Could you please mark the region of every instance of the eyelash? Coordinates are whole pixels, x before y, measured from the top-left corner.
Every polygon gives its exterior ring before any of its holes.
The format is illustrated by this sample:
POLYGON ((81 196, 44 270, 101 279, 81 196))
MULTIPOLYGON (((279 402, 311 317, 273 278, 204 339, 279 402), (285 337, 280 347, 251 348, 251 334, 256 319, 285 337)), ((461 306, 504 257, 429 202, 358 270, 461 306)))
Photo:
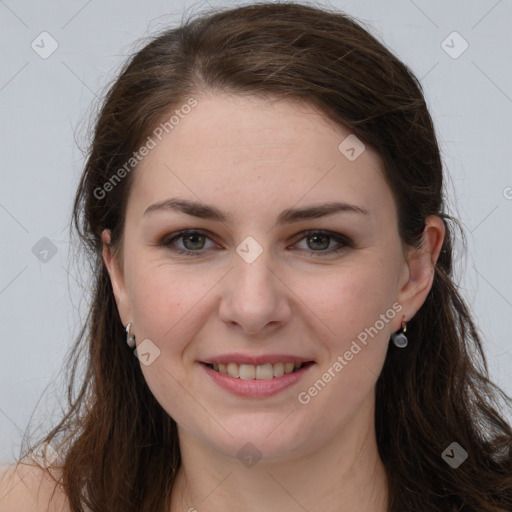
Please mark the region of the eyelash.
MULTIPOLYGON (((322 256, 328 254, 332 254, 340 252, 348 247, 353 247, 353 241, 349 238, 343 235, 323 230, 308 230, 301 233, 302 237, 298 239, 296 243, 314 235, 322 235, 334 240, 341 245, 338 247, 333 249, 316 251, 310 250, 312 257, 317 255, 322 256)), ((202 249, 195 251, 180 249, 175 247, 171 247, 171 244, 187 235, 194 234, 198 234, 204 236, 209 239, 207 234, 200 230, 186 230, 164 237, 159 244, 178 254, 188 256, 200 256, 204 252, 202 249)))

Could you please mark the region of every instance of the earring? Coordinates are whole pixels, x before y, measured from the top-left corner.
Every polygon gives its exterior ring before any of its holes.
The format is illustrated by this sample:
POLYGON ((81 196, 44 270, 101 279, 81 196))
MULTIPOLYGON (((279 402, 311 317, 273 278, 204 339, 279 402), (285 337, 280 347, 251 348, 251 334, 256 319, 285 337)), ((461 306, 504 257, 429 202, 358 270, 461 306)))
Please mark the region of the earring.
POLYGON ((127 327, 126 325, 126 331, 127 335, 126 338, 126 342, 129 348, 134 348, 136 344, 135 337, 135 335, 134 334, 130 334, 131 323, 128 323, 127 327))
POLYGON ((402 325, 400 330, 395 333, 391 335, 391 338, 396 347, 401 348, 405 348, 408 344, 408 340, 405 334, 406 330, 406 325, 405 321, 402 321, 402 325))

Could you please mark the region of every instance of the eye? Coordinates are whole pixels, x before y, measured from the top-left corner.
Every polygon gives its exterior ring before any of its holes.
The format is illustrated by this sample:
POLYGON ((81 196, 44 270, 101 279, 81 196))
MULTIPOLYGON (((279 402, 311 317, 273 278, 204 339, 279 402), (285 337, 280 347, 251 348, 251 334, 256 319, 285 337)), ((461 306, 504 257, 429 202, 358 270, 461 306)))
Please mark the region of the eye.
POLYGON ((188 230, 176 234, 170 238, 167 237, 162 240, 162 245, 179 254, 191 255, 196 256, 200 255, 199 251, 204 248, 204 240, 210 238, 205 234, 196 230, 188 230), (176 241, 182 239, 183 241, 184 249, 175 246, 176 241))
POLYGON ((353 243, 351 239, 341 234, 322 230, 310 230, 302 233, 303 237, 298 240, 307 240, 307 245, 318 248, 311 251, 313 256, 328 254, 337 253, 343 250, 347 247, 353 247, 353 243), (329 248, 333 240, 338 244, 333 247, 329 248))
MULTIPOLYGON (((322 230, 310 230, 300 234, 303 236, 296 241, 306 240, 308 245, 313 247, 313 249, 305 248, 307 249, 299 248, 299 250, 304 250, 310 252, 312 256, 321 256, 339 252, 348 247, 353 247, 353 243, 351 239, 341 234, 322 230), (333 240, 337 245, 329 248, 333 240)), ((204 253, 205 241, 211 239, 206 234, 199 230, 186 230, 163 238, 159 245, 163 246, 176 253, 189 256, 199 256, 204 253), (177 246, 178 240, 182 240, 183 248, 177 246)))

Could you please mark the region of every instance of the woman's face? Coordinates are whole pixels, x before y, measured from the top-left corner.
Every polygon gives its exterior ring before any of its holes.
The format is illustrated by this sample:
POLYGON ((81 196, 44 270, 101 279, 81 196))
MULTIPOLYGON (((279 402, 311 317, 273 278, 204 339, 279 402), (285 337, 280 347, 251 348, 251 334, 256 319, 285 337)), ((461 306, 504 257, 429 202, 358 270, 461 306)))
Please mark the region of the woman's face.
POLYGON ((132 323, 144 376, 157 401, 176 422, 181 431, 219 452, 235 457, 252 443, 263 456, 283 458, 306 454, 351 431, 365 431, 373 427, 374 388, 383 364, 391 334, 416 313, 430 288, 431 257, 413 267, 407 264, 397 229, 396 207, 376 153, 318 112, 305 104, 216 94, 197 98, 199 103, 156 143, 135 171, 126 214, 123 262, 116 270, 106 244, 104 251, 123 324, 132 323), (229 366, 231 372, 241 371, 245 379, 221 375, 203 363, 238 362, 260 365, 229 366), (273 370, 279 376, 294 361, 310 362, 298 372, 267 380, 273 370), (351 205, 324 216, 321 208, 329 202, 351 205), (198 204, 196 209, 172 207, 170 199, 198 204), (182 230, 199 231, 179 238, 182 230))

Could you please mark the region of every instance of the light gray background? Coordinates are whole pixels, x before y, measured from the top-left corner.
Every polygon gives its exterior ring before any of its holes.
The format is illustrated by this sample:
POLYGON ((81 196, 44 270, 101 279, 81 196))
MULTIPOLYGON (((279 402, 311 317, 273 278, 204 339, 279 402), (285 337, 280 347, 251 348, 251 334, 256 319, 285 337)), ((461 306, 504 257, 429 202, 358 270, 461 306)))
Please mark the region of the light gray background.
MULTIPOLYGON (((1 60, 0 77, 1 138, 0 225, 1 230, 0 293, 1 346, 0 357, 0 463, 11 461, 17 456, 24 431, 45 388, 49 388, 32 421, 47 419, 63 388, 60 380, 63 358, 74 339, 87 302, 87 273, 68 259, 70 247, 67 228, 73 195, 84 160, 77 145, 86 148, 88 124, 94 103, 133 47, 138 39, 179 21, 185 10, 195 12, 205 7, 249 3, 245 2, 135 0, 52 0, 41 2, 22 0, 0 0, 0 29, 1 60), (32 40, 42 46, 39 35, 45 30, 59 43, 56 51, 45 60, 31 48, 32 40), (44 236, 51 240, 58 252, 44 263, 31 250, 44 236)), ((512 0, 386 0, 333 1, 329 3, 359 18, 420 77, 439 133, 445 165, 451 176, 452 211, 462 219, 468 236, 468 255, 460 251, 459 265, 462 287, 485 339, 491 377, 512 395, 512 273, 511 269, 512 229, 511 117, 512 113, 512 0), (444 50, 458 54, 465 43, 451 32, 457 31, 470 46, 455 59, 444 50)))

